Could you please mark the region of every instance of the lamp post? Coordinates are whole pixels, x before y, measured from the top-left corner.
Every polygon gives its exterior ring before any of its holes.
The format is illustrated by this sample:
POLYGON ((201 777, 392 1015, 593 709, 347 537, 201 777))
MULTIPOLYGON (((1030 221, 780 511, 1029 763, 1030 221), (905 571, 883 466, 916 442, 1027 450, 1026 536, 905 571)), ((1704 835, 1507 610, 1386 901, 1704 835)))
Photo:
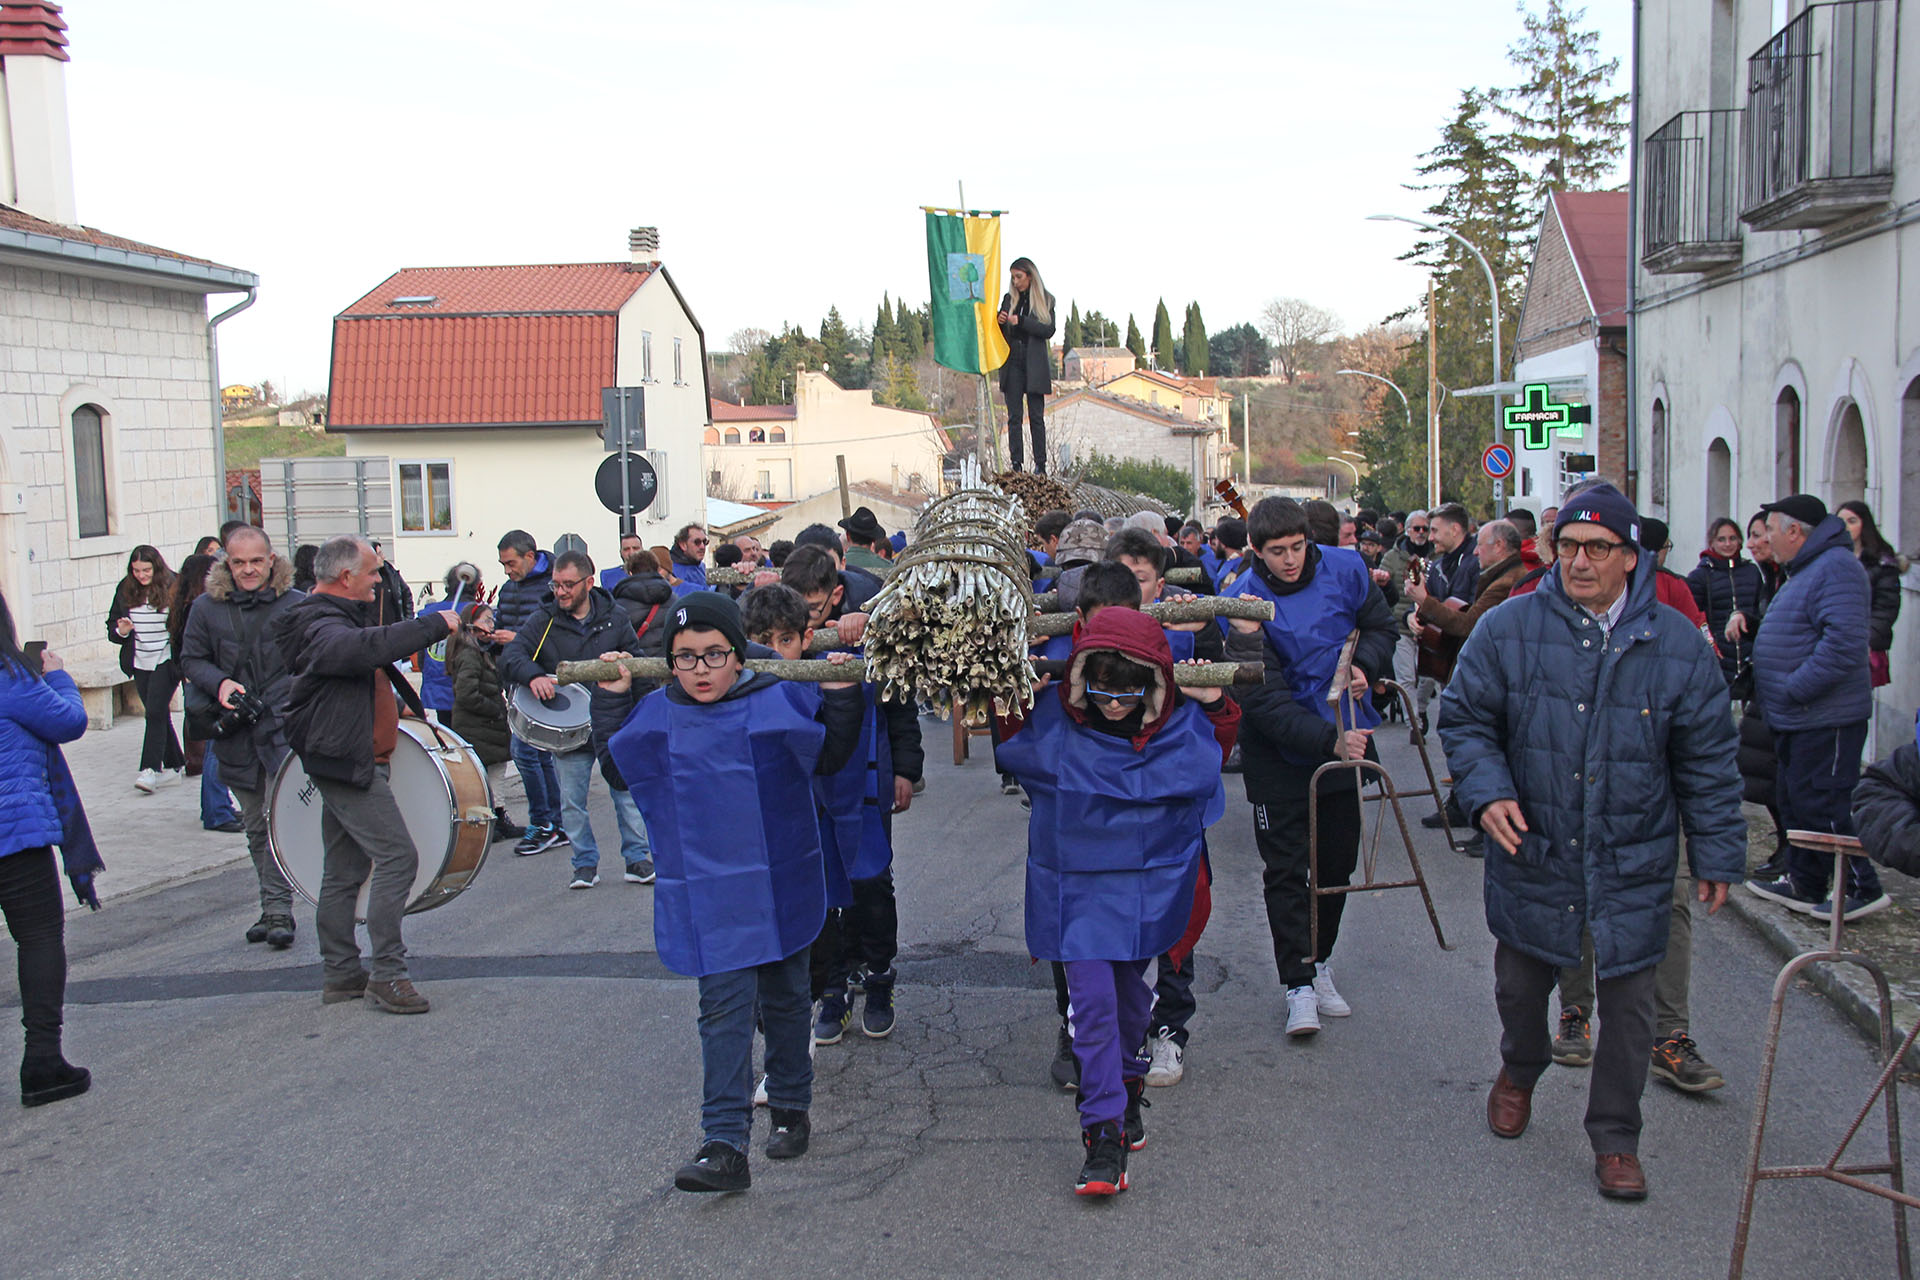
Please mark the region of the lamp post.
MULTIPOLYGON (((1489 261, 1477 246, 1458 233, 1440 225, 1404 215, 1388 214, 1368 215, 1367 220, 1403 222, 1450 238, 1466 248, 1481 265, 1489 285, 1493 347, 1493 371, 1492 384, 1497 387, 1502 377, 1503 364, 1499 300, 1496 281, 1489 261)), ((1503 398, 1497 390, 1493 395, 1494 417, 1493 443, 1503 443, 1503 398)), ((1506 503, 1496 503, 1496 515, 1504 515, 1506 503)))
MULTIPOLYGON (((1408 399, 1396 383, 1385 377, 1362 370, 1348 368, 1335 371, 1337 374, 1358 376, 1382 383, 1390 388, 1402 401, 1409 430, 1411 430, 1411 411, 1408 399)), ((1433 483, 1438 473, 1438 459, 1430 437, 1429 442, 1429 489, 1433 489, 1433 483)), ((1348 432, 1348 436, 1358 436, 1357 432, 1348 432)))

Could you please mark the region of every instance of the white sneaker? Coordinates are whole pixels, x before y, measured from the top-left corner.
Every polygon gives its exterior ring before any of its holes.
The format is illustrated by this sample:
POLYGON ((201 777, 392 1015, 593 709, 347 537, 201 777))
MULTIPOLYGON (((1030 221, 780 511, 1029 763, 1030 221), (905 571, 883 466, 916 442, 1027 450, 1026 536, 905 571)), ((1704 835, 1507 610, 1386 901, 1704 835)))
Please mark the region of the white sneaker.
POLYGON ((1182 1046, 1174 1039, 1171 1030, 1163 1029, 1149 1039, 1150 1058, 1151 1066, 1145 1077, 1145 1083, 1150 1086, 1171 1086, 1180 1082, 1184 1073, 1184 1052, 1182 1046))
POLYGON ((158 784, 158 777, 156 771, 149 769, 142 769, 137 773, 134 785, 136 789, 144 794, 154 794, 158 784))
POLYGON ((1313 986, 1308 985, 1289 988, 1286 992, 1287 1015, 1286 1034, 1291 1037, 1302 1037, 1314 1035, 1320 1028, 1318 1016, 1318 1000, 1313 986))
POLYGON ((753 1094, 752 1103, 753 1107, 765 1107, 769 1105, 769 1100, 765 1075, 763 1074, 759 1079, 753 1094))
POLYGON ((1316 962, 1312 988, 1317 1000, 1318 1010, 1332 1017, 1346 1017, 1351 1015, 1352 1007, 1336 989, 1329 962, 1316 962))

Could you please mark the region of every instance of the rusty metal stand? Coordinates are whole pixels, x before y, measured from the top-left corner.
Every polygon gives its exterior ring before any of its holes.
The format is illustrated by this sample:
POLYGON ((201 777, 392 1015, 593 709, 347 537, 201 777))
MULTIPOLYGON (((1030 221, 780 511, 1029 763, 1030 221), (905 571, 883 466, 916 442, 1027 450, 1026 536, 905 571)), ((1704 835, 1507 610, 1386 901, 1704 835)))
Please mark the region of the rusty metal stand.
MULTIPOLYGON (((1309 783, 1309 839, 1308 862, 1310 901, 1316 903, 1319 898, 1380 889, 1418 888, 1440 949, 1454 950, 1445 938, 1400 802, 1402 798, 1386 768, 1377 762, 1363 759, 1330 761, 1316 768, 1309 783), (1362 883, 1322 888, 1319 882, 1318 783, 1323 775, 1338 770, 1354 771, 1356 803, 1360 808, 1361 830, 1366 846, 1361 863, 1362 883), (1376 880, 1378 842, 1385 825, 1386 806, 1391 806, 1408 857, 1412 878, 1389 881, 1376 880), (1370 801, 1385 802, 1376 813, 1371 838, 1367 838, 1366 804, 1370 801), (1364 792, 1369 779, 1379 782, 1380 795, 1369 797, 1364 792)), ((1358 631, 1347 638, 1326 700, 1337 709, 1336 728, 1342 734, 1357 727, 1353 722, 1353 699, 1347 693, 1347 676, 1358 631)), ((1310 952, 1318 956, 1319 919, 1317 910, 1309 910, 1310 952)), ((1438 799, 1438 787, 1428 763, 1429 792, 1409 793, 1413 796, 1432 794, 1438 799)))
MULTIPOLYGON (((1453 827, 1445 822, 1445 804, 1427 746, 1426 734, 1420 733, 1414 702, 1408 691, 1393 680, 1382 680, 1382 691, 1399 701, 1413 732, 1414 741, 1422 763, 1428 785, 1427 790, 1398 793, 1402 799, 1416 799, 1431 795, 1443 822, 1442 829, 1451 852, 1461 853, 1465 850, 1452 834, 1453 827)), ((1368 798, 1375 801, 1383 800, 1384 796, 1377 795, 1368 798)))
POLYGON ((1894 1039, 1890 989, 1882 968, 1866 955, 1843 950, 1846 856, 1860 853, 1860 841, 1851 836, 1797 830, 1786 833, 1791 844, 1834 851, 1833 899, 1835 906, 1826 949, 1800 953, 1783 967, 1774 983, 1768 1028, 1764 1042, 1747 1165, 1729 1270, 1730 1280, 1740 1280, 1744 1269, 1755 1194, 1761 1181, 1812 1178, 1827 1180, 1892 1202, 1898 1276, 1911 1280, 1911 1257, 1904 1209, 1920 1206, 1920 1199, 1906 1193, 1895 1074, 1920 1035, 1920 1022, 1901 1042, 1894 1039), (1786 997, 1795 977, 1814 963, 1851 964, 1867 970, 1876 985, 1880 1009, 1880 1049, 1886 1063, 1874 1087, 1824 1164, 1763 1166, 1760 1162, 1786 997), (1884 1102, 1888 1152, 1885 1162, 1841 1164, 1843 1156, 1875 1106, 1884 1102), (1869 1177, 1886 1177, 1886 1185, 1865 1181, 1869 1177))

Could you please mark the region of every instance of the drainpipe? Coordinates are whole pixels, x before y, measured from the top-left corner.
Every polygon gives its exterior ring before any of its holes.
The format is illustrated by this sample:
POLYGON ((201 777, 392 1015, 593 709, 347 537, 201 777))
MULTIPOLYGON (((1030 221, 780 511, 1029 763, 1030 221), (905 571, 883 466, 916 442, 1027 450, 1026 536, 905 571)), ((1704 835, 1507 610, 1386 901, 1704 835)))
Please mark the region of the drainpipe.
MULTIPOLYGON (((1628 496, 1639 506, 1638 427, 1638 284, 1639 198, 1638 163, 1640 144, 1638 121, 1641 90, 1641 68, 1642 0, 1633 0, 1631 43, 1633 66, 1631 80, 1628 159, 1629 167, 1628 291, 1627 296, 1625 478, 1629 488, 1628 496)), ((1596 450, 1598 445, 1598 423, 1594 426, 1596 450)))
POLYGON ((228 520, 227 496, 225 483, 226 455, 224 444, 224 418, 218 367, 217 327, 224 321, 250 307, 256 301, 257 287, 249 287, 242 301, 211 318, 207 325, 209 353, 210 403, 212 414, 215 470, 215 529, 228 520))

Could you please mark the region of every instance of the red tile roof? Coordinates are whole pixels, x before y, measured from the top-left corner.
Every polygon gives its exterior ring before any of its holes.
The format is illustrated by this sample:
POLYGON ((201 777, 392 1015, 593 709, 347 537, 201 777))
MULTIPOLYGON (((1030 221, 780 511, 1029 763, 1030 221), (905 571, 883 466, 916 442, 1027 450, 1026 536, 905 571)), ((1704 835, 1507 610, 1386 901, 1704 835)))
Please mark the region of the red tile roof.
POLYGON ((391 426, 574 425, 601 421, 600 388, 616 384, 617 311, 652 274, 650 269, 630 270, 624 262, 490 267, 401 269, 335 317, 329 430, 391 426))
POLYGON ((36 0, 0 4, 0 57, 44 56, 63 61, 71 60, 67 51, 66 25, 61 16, 61 6, 36 0))
POLYGON ((1584 284, 1596 318, 1606 327, 1625 325, 1629 269, 1628 245, 1631 213, 1627 191, 1588 192, 1553 191, 1550 195, 1560 224, 1584 284))
MULTIPOLYGON (((8 206, 0 205, 0 227, 36 235, 42 235, 63 240, 216 267, 224 266, 210 260, 185 254, 82 226, 61 224, 45 220, 8 206)), ((237 270, 228 266, 225 270, 237 270)))
POLYGON ((776 420, 794 420, 797 416, 797 408, 792 405, 740 405, 714 398, 710 402, 710 417, 713 422, 754 422, 776 420))

